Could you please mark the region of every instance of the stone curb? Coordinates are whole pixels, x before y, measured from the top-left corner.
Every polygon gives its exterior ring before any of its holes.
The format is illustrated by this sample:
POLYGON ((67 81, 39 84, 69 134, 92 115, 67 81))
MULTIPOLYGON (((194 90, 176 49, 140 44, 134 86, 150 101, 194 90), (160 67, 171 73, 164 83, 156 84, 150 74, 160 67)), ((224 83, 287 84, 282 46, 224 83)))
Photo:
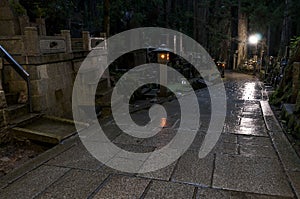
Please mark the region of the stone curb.
POLYGON ((261 106, 264 119, 267 129, 274 147, 283 166, 285 172, 290 182, 292 188, 298 198, 300 198, 300 185, 299 181, 300 177, 300 159, 292 146, 284 133, 283 129, 281 127, 270 106, 268 101, 261 101, 260 104, 261 106))
POLYGON ((74 146, 78 140, 78 135, 77 135, 68 139, 48 150, 21 166, 4 176, 0 179, 0 189, 2 189, 12 183, 26 174, 40 166, 56 156, 74 146))

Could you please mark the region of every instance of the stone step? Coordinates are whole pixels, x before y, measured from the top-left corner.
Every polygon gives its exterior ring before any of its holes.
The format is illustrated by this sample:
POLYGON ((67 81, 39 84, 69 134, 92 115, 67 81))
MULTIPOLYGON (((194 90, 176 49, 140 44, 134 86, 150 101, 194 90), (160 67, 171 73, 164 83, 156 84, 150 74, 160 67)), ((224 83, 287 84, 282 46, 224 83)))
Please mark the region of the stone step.
POLYGON ((26 104, 13 104, 15 105, 11 105, 6 108, 3 109, 3 112, 6 123, 9 124, 13 121, 27 114, 28 114, 28 105, 26 104))
POLYGON ((29 123, 37 119, 42 116, 41 114, 37 113, 29 113, 25 115, 24 115, 10 121, 9 120, 9 125, 20 125, 24 124, 29 123))
MULTIPOLYGON (((77 133, 77 129, 75 127, 75 122, 71 120, 55 117, 43 116, 29 123, 23 124, 17 126, 12 128, 14 135, 20 138, 33 140, 45 143, 53 144, 57 144, 77 133)), ((88 124, 78 122, 79 125, 82 126, 82 129, 87 128, 88 124)))
POLYGON ((18 99, 19 95, 16 93, 7 93, 5 94, 6 102, 8 106, 13 105, 18 103, 18 99))

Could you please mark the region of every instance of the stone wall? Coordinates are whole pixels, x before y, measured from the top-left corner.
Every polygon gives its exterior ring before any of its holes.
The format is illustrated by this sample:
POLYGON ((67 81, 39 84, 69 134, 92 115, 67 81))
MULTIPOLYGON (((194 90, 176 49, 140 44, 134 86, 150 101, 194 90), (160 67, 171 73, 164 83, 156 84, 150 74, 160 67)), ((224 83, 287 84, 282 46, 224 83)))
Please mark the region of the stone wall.
MULTIPOLYGON (((60 54, 45 55, 37 57, 29 57, 17 56, 15 58, 24 68, 30 75, 31 81, 32 103, 34 112, 42 112, 51 115, 68 117, 69 119, 72 115, 71 112, 72 94, 73 84, 76 73, 73 66, 80 66, 81 63, 86 55, 83 53, 75 56, 71 54, 62 53, 60 54)), ((12 68, 7 62, 4 62, 4 85, 6 85, 5 90, 6 93, 20 93, 20 91, 27 91, 26 83, 12 68)))
POLYGON ((9 0, 1 0, 0 3, 0 35, 5 36, 20 35, 21 32, 19 22, 17 16, 15 16, 15 14, 12 10, 8 1, 9 0))

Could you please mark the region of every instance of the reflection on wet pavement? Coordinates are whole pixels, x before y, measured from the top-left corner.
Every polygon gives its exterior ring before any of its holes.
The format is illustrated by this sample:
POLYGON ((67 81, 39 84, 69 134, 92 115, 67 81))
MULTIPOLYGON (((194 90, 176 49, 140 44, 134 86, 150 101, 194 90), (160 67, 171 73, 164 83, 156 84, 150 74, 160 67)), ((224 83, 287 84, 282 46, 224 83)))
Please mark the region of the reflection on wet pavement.
POLYGON ((242 92, 243 92, 243 94, 242 99, 245 100, 251 100, 255 99, 255 83, 251 82, 253 83, 247 83, 245 84, 242 92))

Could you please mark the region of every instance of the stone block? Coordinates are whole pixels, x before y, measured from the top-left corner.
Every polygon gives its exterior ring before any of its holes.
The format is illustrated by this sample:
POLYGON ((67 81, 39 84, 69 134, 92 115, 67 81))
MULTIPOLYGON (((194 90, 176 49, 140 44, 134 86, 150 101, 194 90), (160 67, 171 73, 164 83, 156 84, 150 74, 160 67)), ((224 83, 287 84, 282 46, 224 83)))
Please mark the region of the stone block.
POLYGON ((31 83, 31 89, 32 95, 41 95, 48 92, 48 82, 45 80, 32 80, 31 83))
POLYGON ((3 108, 7 106, 5 95, 4 91, 2 90, 0 90, 0 108, 3 108))
POLYGON ((26 67, 26 71, 28 72, 30 76, 30 80, 40 80, 41 78, 40 74, 37 68, 37 66, 31 65, 27 65, 29 66, 24 66, 26 67))
POLYGON ((91 49, 90 40, 90 36, 88 31, 83 31, 82 34, 83 46, 83 50, 86 51, 90 51, 91 49))
POLYGON ((23 80, 21 81, 10 81, 9 84, 9 92, 14 93, 20 93, 18 92, 23 91, 27 92, 27 83, 23 80))
POLYGON ((60 64, 56 63, 58 64, 48 64, 46 65, 47 69, 47 73, 50 79, 54 78, 55 77, 59 74, 58 69, 58 68, 60 64))
POLYGON ((32 99, 32 103, 33 111, 36 112, 42 112, 48 109, 51 109, 51 107, 49 107, 46 99, 46 96, 42 95, 34 95, 30 98, 32 99))
POLYGON ((71 53, 72 52, 72 48, 71 39, 70 30, 61 30, 61 35, 64 36, 66 43, 66 51, 67 53, 71 53))
POLYGON ((4 7, 0 7, 0 14, 1 12, 0 17, 0 19, 3 20, 12 20, 14 17, 13 13, 9 6, 7 5, 4 7))
POLYGON ((45 54, 50 53, 62 53, 66 52, 66 45, 65 40, 64 40, 61 38, 50 38, 52 39, 47 38, 43 38, 39 40, 39 45, 41 53, 45 54))
POLYGON ((39 37, 38 35, 37 28, 35 27, 25 27, 24 34, 25 32, 24 39, 24 46, 26 50, 26 55, 34 55, 32 56, 40 55, 39 37))
POLYGON ((41 65, 37 67, 37 70, 39 75, 41 79, 48 79, 49 77, 47 69, 47 65, 45 64, 46 65, 41 65))

